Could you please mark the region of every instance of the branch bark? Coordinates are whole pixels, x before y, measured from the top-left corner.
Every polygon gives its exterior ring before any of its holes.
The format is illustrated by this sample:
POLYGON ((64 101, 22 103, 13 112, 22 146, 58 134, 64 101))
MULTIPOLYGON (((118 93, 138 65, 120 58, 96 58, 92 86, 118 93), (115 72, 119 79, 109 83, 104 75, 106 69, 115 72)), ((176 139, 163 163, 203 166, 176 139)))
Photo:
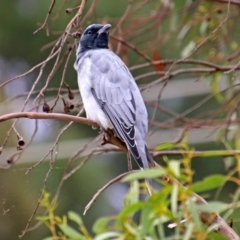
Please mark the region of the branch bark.
MULTIPOLYGON (((53 119, 58 120, 71 121, 76 123, 80 123, 94 127, 99 127, 99 125, 95 122, 89 119, 81 117, 70 115, 58 113, 49 113, 29 112, 14 112, 16 113, 11 113, 0 116, 0 122, 2 122, 13 119, 25 118, 30 119, 53 119)), ((109 143, 114 145, 118 147, 123 151, 127 151, 127 148, 125 144, 117 137, 115 137, 114 132, 110 129, 105 130, 106 134, 107 132, 108 138, 103 138, 103 142, 102 145, 109 143)))
POLYGON ((81 123, 95 127, 99 127, 99 125, 95 122, 89 119, 81 117, 70 115, 58 113, 48 113, 30 112, 17 112, 13 113, 7 114, 0 116, 0 122, 3 122, 8 120, 21 118, 36 119, 51 119, 68 121, 72 121, 77 123, 81 123))

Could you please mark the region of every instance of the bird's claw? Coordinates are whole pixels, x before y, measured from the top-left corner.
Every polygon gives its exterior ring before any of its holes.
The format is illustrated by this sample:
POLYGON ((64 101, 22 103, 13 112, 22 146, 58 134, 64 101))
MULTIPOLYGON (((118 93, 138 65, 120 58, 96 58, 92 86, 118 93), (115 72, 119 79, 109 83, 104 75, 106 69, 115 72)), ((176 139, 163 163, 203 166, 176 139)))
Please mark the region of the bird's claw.
POLYGON ((108 143, 109 143, 110 138, 108 134, 109 133, 107 133, 103 131, 101 132, 103 132, 102 141, 101 145, 103 146, 104 145, 108 143))

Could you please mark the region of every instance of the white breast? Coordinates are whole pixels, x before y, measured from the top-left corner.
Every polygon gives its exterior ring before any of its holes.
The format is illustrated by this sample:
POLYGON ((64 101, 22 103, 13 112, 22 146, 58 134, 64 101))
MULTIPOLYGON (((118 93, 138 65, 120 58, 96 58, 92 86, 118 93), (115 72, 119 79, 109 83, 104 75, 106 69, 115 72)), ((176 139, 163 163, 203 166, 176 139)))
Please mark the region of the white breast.
MULTIPOLYGON (((82 98, 85 110, 88 118, 96 122, 104 129, 113 128, 111 123, 106 115, 100 107, 99 105, 92 94, 91 90, 92 84, 90 79, 89 79, 91 67, 91 62, 89 58, 84 58, 84 63, 80 63, 83 64, 84 68, 82 66, 80 69, 76 69, 78 73, 78 84, 79 88, 82 98)), ((74 67, 77 68, 77 66, 74 67)))

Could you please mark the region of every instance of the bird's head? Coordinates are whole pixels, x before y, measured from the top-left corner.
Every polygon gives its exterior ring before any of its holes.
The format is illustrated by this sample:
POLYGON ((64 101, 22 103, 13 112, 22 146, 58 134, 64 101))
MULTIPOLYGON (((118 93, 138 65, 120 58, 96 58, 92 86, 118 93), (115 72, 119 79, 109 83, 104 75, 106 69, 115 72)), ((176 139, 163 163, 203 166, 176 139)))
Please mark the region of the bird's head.
POLYGON ((88 26, 83 33, 80 40, 80 44, 82 51, 84 51, 94 49, 108 48, 108 34, 109 30, 111 27, 111 25, 109 24, 101 25, 103 24, 93 24, 89 26, 88 26))

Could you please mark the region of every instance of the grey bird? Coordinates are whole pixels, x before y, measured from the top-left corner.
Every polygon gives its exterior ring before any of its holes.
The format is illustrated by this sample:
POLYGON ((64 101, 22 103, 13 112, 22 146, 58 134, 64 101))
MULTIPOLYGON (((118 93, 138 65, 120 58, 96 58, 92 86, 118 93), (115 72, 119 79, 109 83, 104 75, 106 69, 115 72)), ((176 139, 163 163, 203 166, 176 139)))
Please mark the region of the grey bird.
POLYGON ((103 25, 101 24, 92 24, 86 28, 81 37, 79 46, 76 55, 76 60, 74 67, 77 72, 79 88, 87 117, 88 118, 98 123, 103 130, 112 129, 117 135, 127 146, 140 168, 147 168, 154 165, 153 159, 148 150, 145 139, 148 129, 148 117, 146 108, 143 99, 136 83, 129 70, 120 58, 108 48, 108 43, 110 24, 103 25))

